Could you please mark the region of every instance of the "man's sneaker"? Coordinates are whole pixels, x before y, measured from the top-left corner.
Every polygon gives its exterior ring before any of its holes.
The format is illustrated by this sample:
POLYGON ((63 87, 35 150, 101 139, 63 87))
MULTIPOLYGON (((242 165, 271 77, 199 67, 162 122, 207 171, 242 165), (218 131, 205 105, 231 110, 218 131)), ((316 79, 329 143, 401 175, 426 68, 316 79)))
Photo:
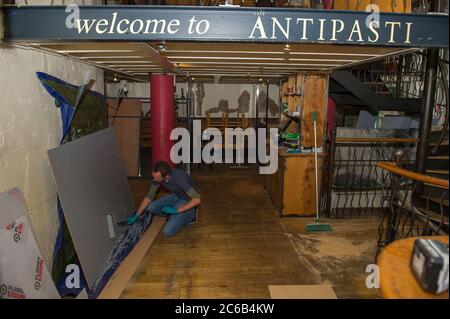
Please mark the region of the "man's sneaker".
POLYGON ((196 224, 198 221, 198 209, 195 209, 195 216, 193 220, 189 223, 191 225, 196 224))

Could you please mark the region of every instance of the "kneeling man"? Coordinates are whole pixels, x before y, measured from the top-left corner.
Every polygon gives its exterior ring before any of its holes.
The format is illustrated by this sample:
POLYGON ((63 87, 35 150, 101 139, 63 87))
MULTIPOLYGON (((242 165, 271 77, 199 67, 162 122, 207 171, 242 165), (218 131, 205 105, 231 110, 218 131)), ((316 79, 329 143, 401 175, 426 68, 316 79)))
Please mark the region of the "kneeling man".
POLYGON ((180 229, 186 225, 195 223, 197 220, 197 207, 201 202, 200 196, 195 189, 194 183, 192 179, 185 171, 177 169, 173 169, 165 162, 161 161, 156 164, 152 173, 153 181, 148 193, 141 203, 136 213, 128 219, 128 224, 133 224, 144 213, 150 213, 154 215, 160 215, 169 216, 163 230, 164 235, 169 237, 175 235, 180 229), (158 190, 161 185, 171 193, 157 200, 154 199, 158 190))

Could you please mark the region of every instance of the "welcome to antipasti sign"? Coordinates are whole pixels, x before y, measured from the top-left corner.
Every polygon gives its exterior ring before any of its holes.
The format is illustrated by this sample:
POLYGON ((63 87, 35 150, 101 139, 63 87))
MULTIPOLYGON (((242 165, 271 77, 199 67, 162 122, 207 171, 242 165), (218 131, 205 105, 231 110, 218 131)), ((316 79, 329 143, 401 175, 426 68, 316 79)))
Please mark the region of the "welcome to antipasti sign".
POLYGON ((229 41, 290 43, 334 43, 339 44, 414 47, 448 47, 448 16, 438 15, 371 14, 363 12, 347 11, 305 10, 259 8, 185 7, 149 6, 125 6, 115 7, 105 6, 97 7, 89 6, 73 8, 51 6, 49 7, 25 7, 5 9, 5 21, 6 39, 30 41, 47 40, 81 40, 136 41, 167 40, 192 41, 229 41))

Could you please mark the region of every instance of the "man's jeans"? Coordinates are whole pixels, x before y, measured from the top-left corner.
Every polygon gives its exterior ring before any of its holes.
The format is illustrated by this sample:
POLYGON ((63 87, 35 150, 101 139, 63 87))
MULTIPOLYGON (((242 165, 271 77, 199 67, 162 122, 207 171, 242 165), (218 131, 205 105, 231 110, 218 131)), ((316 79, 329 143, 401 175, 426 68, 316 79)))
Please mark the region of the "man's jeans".
MULTIPOLYGON (((190 223, 195 219, 195 207, 185 212, 174 215, 170 215, 163 229, 163 234, 168 237, 175 235, 181 228, 190 223)), ((153 215, 162 216, 166 217, 167 215, 161 212, 162 208, 170 206, 172 207, 179 208, 188 201, 181 199, 175 194, 171 194, 163 197, 157 200, 152 201, 145 211, 146 213, 150 213, 153 215)))

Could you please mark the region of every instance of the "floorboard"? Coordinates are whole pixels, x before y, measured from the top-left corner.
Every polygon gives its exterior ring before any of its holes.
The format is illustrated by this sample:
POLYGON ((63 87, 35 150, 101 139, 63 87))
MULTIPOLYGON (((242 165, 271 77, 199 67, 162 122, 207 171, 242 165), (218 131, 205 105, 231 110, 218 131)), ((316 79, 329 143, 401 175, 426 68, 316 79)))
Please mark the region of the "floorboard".
MULTIPOLYGON (((279 218, 263 189, 263 176, 258 175, 257 169, 231 169, 216 167, 192 172, 202 198, 202 204, 198 223, 184 228, 174 237, 166 238, 160 233, 142 261, 121 297, 130 298, 270 298, 268 285, 332 285, 338 298, 378 298, 378 291, 365 287, 366 266, 372 262, 375 254, 378 221, 374 219, 344 220, 330 220, 334 232, 308 235, 305 230, 306 224, 313 221, 309 218, 279 218)), ((140 201, 147 191, 149 181, 133 179, 130 183, 136 203, 140 201)))

